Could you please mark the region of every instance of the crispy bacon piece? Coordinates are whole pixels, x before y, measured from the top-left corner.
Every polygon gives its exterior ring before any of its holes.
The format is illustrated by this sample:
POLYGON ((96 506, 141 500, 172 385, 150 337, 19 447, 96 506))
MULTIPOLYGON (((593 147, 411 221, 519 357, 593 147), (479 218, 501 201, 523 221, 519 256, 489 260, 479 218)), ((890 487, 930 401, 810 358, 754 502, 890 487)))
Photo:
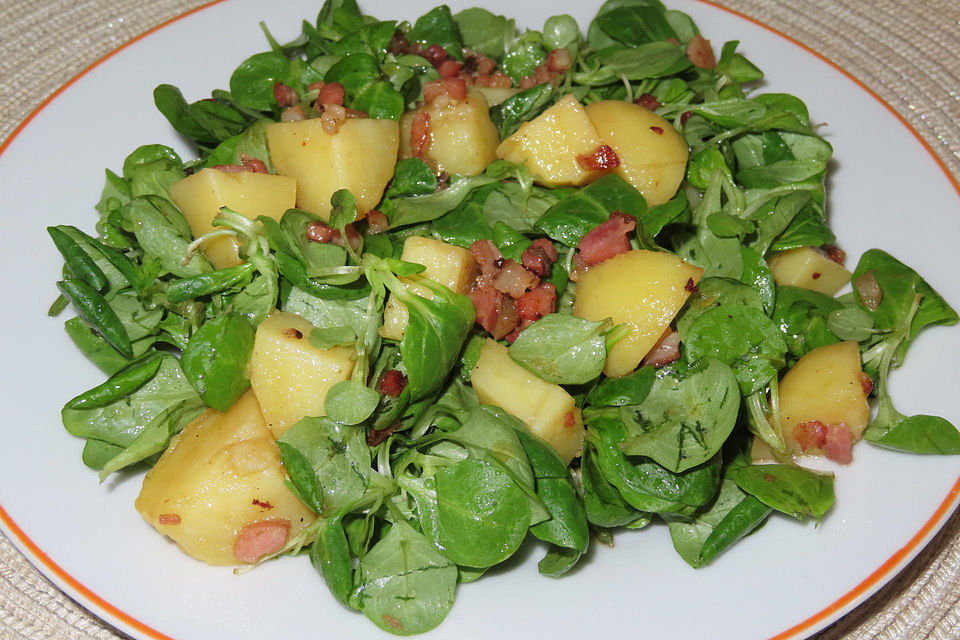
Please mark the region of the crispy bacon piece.
POLYGON ((565 413, 563 418, 562 425, 567 428, 570 428, 574 426, 576 419, 573 411, 568 411, 570 412, 565 413))
POLYGON ((285 519, 274 519, 255 522, 242 528, 235 541, 233 551, 235 559, 243 563, 254 563, 264 557, 279 551, 285 546, 288 539, 291 526, 290 520, 285 519))
POLYGON ((827 245, 821 248, 825 255, 831 260, 842 266, 844 265, 846 257, 846 252, 835 245, 827 245))
POLYGON ((557 297, 555 286, 551 283, 543 283, 534 289, 523 294, 517 301, 517 307, 518 315, 527 326, 544 316, 554 312, 557 297))
POLYGON ((849 426, 843 423, 835 425, 827 425, 825 434, 824 455, 829 459, 841 464, 849 464, 852 460, 852 455, 851 451, 852 443, 852 435, 849 426))
POLYGON ((482 86, 494 88, 510 88, 513 86, 513 82, 511 78, 501 71, 498 70, 491 74, 481 74, 476 77, 476 82, 482 86))
POLYGON ((448 59, 439 64, 437 69, 441 79, 452 78, 457 77, 463 68, 463 63, 453 59, 448 59))
POLYGON ((516 299, 520 298, 528 291, 537 287, 539 283, 539 278, 512 259, 507 259, 502 265, 498 273, 493 276, 492 283, 497 290, 516 299))
POLYGON ((472 52, 467 58, 467 65, 481 75, 493 73, 496 68, 496 61, 492 58, 480 53, 472 52))
POLYGON ((366 218, 368 225, 368 234, 379 234, 389 230, 389 221, 384 213, 376 210, 372 210, 366 214, 366 218))
POLYGON ((578 164, 584 169, 588 171, 595 171, 612 169, 620 166, 620 161, 615 151, 608 145, 601 145, 592 154, 577 156, 578 164))
POLYGON ((558 255, 556 249, 552 242, 545 238, 536 238, 529 247, 522 252, 521 258, 521 262, 524 267, 539 277, 543 277, 549 273, 552 264, 557 261, 558 255))
POLYGON ((802 451, 812 448, 817 449, 823 448, 826 442, 826 427, 821 421, 804 421, 795 425, 793 435, 795 440, 800 446, 802 451))
POLYGON ((290 122, 301 121, 307 119, 307 115, 302 105, 296 105, 285 109, 281 114, 281 122, 290 122))
POLYGON ((564 48, 552 50, 547 56, 546 63, 548 72, 562 74, 569 70, 572 63, 572 58, 568 49, 564 48))
POLYGON ((159 524, 164 525, 177 525, 181 524, 181 519, 179 515, 174 513, 169 514, 159 514, 158 519, 159 524))
POLYGON ((289 327, 283 331, 283 335, 288 338, 295 339, 303 339, 303 333, 299 330, 293 327, 289 327))
POLYGON ((583 236, 578 245, 579 252, 577 256, 579 265, 592 266, 620 254, 628 252, 630 248, 628 236, 636 227, 636 219, 630 215, 615 211, 608 220, 599 225, 583 236))
POLYGON ((273 84, 274 96, 278 105, 282 108, 291 107, 300 103, 300 97, 296 90, 278 81, 273 84))
POLYGON ((408 384, 408 378, 402 373, 395 369, 388 369, 383 372, 377 384, 377 391, 383 395, 394 398, 398 398, 408 384))
POLYGON ((686 111, 681 114, 680 121, 681 125, 685 125, 693 114, 693 112, 691 111, 686 111))
POLYGON ((332 241, 334 235, 334 231, 330 226, 323 222, 319 221, 315 221, 308 224, 306 228, 306 235, 309 240, 320 243, 327 243, 332 241))
POLYGON ((716 60, 710 42, 701 35, 696 35, 690 41, 687 50, 687 56, 695 66, 705 69, 712 69, 716 67, 716 60))
POLYGON ((516 328, 520 321, 515 302, 511 297, 505 295, 493 287, 491 276, 481 275, 474 283, 468 295, 476 309, 476 323, 492 334, 495 339, 500 339, 510 333, 516 328))
POLYGON ((429 82, 423 87, 424 100, 429 104, 445 94, 455 101, 462 101, 466 99, 467 95, 466 83, 462 78, 453 76, 429 82))
POLYGON ((211 168, 224 172, 229 173, 255 172, 256 173, 269 173, 267 166, 260 160, 246 154, 241 154, 241 164, 217 165, 211 168))
POLYGON ((861 371, 858 376, 859 380, 865 396, 869 396, 872 391, 874 387, 873 379, 865 372, 861 371))
POLYGON ((501 253, 494 243, 487 239, 482 239, 476 241, 471 244, 470 249, 472 256, 479 266, 481 270, 482 275, 491 277, 497 274, 504 263, 504 259, 501 253))
POLYGON ((346 112, 343 106, 334 104, 326 104, 320 117, 321 121, 321 125, 324 131, 332 135, 337 134, 341 125, 346 121, 346 112))
POLYGON ((664 131, 662 127, 656 126, 650 126, 649 129, 652 132, 658 135, 663 135, 664 131))
POLYGON ((416 45, 412 45, 406 37, 401 31, 397 30, 394 33, 388 45, 388 51, 395 55, 401 55, 411 53, 411 46, 416 47, 417 51, 420 48, 416 45))
POLYGON ((430 129, 430 117, 428 113, 424 111, 418 111, 414 117, 411 126, 410 140, 411 150, 414 157, 423 157, 429 148, 432 141, 432 135, 430 129))
POLYGON ((344 108, 345 114, 347 119, 364 119, 370 117, 366 112, 350 108, 344 108))
POLYGON ((654 111, 662 105, 652 94, 645 93, 634 100, 636 104, 649 110, 654 111))
POLYGON ((695 293, 699 290, 697 285, 694 281, 692 277, 687 279, 688 280, 684 288, 687 291, 691 293, 695 293))
POLYGON ((536 67, 533 74, 522 78, 518 87, 522 90, 528 89, 542 84, 557 81, 558 75, 549 71, 547 64, 543 64, 536 67))
POLYGON ((441 46, 437 44, 430 44, 420 55, 429 61, 435 67, 439 66, 443 61, 447 60, 449 56, 446 50, 441 46))
POLYGON ((643 359, 642 364, 659 368, 677 361, 680 357, 680 334, 672 329, 668 327, 658 341, 643 359))
POLYGON ((384 429, 371 429, 367 435, 367 442, 368 446, 374 447, 378 446, 385 441, 395 432, 400 428, 401 424, 398 420, 384 429))
POLYGON ((316 103, 323 105, 338 105, 343 106, 345 98, 345 89, 343 85, 335 82, 325 83, 320 87, 319 94, 316 103))
MULTIPOLYGON (((347 239, 354 250, 359 250, 362 245, 362 238, 358 232, 355 229, 352 224, 347 224, 345 230, 347 239)), ((342 234, 338 229, 334 229, 331 242, 339 246, 345 246, 342 234)))

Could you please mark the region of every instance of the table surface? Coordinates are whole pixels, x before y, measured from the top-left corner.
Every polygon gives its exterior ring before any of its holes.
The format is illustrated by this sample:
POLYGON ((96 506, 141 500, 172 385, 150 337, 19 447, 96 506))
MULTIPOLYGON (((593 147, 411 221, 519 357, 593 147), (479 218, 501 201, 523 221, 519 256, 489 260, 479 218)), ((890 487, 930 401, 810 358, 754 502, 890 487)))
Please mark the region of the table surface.
MULTIPOLYGON (((960 177, 960 0, 795 0, 786 4, 761 0, 720 0, 716 3, 752 17, 786 34, 849 71, 900 113, 932 147, 956 179, 960 177)), ((5 140, 50 94, 98 59, 152 27, 204 3, 204 0, 153 0, 147 4, 136 0, 1 0, 0 13, 0 140, 5 140)), ((959 512, 907 568, 865 603, 814 637, 818 640, 885 640, 954 639, 960 637, 960 516, 959 512)), ((61 639, 82 640, 115 640, 124 637, 64 595, 25 560, 6 538, 0 535, 0 638, 7 640, 61 639)))

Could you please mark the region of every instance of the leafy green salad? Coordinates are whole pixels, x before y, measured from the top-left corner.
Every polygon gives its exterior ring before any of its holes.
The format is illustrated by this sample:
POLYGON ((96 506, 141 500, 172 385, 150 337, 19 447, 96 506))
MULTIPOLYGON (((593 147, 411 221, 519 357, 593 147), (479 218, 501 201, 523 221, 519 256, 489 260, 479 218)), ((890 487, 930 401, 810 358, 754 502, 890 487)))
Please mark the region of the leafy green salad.
POLYGON ((612 546, 617 535, 669 535, 681 559, 701 568, 777 514, 820 520, 834 503, 833 476, 797 464, 812 455, 847 464, 857 440, 911 453, 959 454, 960 432, 943 417, 901 414, 892 403, 887 381, 921 328, 959 320, 950 305, 915 271, 881 249, 869 249, 850 272, 827 222, 825 180, 832 151, 798 97, 758 90, 763 73, 730 41, 715 52, 689 16, 651 0, 608 0, 584 30, 567 14, 548 18, 541 29, 518 32, 514 20, 475 7, 456 13, 442 5, 408 23, 364 15, 354 0, 327 0, 295 41, 282 45, 263 27, 269 49, 240 63, 225 89, 190 103, 172 84, 154 89, 156 107, 197 152, 187 160, 160 143, 137 148, 106 179, 94 232, 63 224, 47 229, 65 263, 52 316, 72 307, 65 331, 108 380, 68 401, 61 414, 68 433, 85 440, 82 460, 101 477, 138 465, 148 469, 137 508, 148 522, 194 557, 214 565, 254 565, 282 554, 305 554, 337 600, 393 634, 416 634, 441 624, 459 588, 532 543, 544 549, 539 572, 554 579, 572 572, 593 544, 612 546))

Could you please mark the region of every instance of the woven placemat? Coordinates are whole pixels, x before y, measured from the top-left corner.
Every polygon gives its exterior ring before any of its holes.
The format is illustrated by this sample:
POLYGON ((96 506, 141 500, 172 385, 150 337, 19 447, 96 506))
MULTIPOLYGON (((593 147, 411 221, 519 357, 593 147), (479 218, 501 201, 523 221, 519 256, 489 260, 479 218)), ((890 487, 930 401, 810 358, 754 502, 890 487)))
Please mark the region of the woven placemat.
MULTIPOLYGON (((881 96, 927 140, 955 177, 960 178, 960 4, 957 0, 797 0, 781 3, 764 0, 721 0, 721 4, 778 29, 845 68, 881 96)), ((46 97, 94 61, 143 32, 200 4, 204 0, 1 0, 0 5, 0 140, 4 140, 46 97)), ((935 539, 896 579, 854 611, 816 636, 816 640, 907 640, 960 638, 960 515, 955 515, 935 539)), ((73 640, 114 640, 125 637, 70 600, 30 565, 8 541, 0 535, 0 637, 4 640, 68 639, 73 640)))

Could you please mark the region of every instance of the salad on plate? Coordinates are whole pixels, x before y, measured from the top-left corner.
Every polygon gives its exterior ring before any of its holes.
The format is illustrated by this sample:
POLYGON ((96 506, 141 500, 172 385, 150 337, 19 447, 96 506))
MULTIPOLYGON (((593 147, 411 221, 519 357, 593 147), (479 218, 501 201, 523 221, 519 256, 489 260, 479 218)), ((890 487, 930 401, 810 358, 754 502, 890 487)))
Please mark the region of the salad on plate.
POLYGON ((680 558, 702 567, 778 513, 819 520, 834 503, 832 464, 849 464, 857 441, 914 453, 960 454, 960 432, 943 417, 900 414, 891 401, 887 380, 921 328, 958 322, 957 313, 918 273, 881 249, 865 251, 851 271, 827 223, 825 180, 832 151, 798 97, 761 91, 762 71, 727 41, 716 51, 688 16, 652 0, 610 0, 583 31, 571 16, 552 16, 539 31, 518 32, 514 20, 477 7, 457 13, 442 5, 407 23, 365 16, 354 0, 328 0, 296 40, 282 45, 264 26, 269 49, 240 63, 225 89, 190 103, 172 84, 154 89, 156 107, 197 152, 186 161, 165 144, 140 146, 107 176, 94 230, 59 224, 47 230, 66 263, 52 315, 74 308, 65 328, 79 350, 105 373, 106 381, 68 401, 61 414, 65 428, 84 441, 83 461, 103 478, 128 467, 148 466, 136 507, 147 522, 200 562, 247 568, 285 553, 306 555, 336 599, 394 634, 421 633, 441 624, 458 590, 531 543, 543 546, 540 574, 557 578, 574 570, 592 544, 608 545, 661 519, 680 558))

